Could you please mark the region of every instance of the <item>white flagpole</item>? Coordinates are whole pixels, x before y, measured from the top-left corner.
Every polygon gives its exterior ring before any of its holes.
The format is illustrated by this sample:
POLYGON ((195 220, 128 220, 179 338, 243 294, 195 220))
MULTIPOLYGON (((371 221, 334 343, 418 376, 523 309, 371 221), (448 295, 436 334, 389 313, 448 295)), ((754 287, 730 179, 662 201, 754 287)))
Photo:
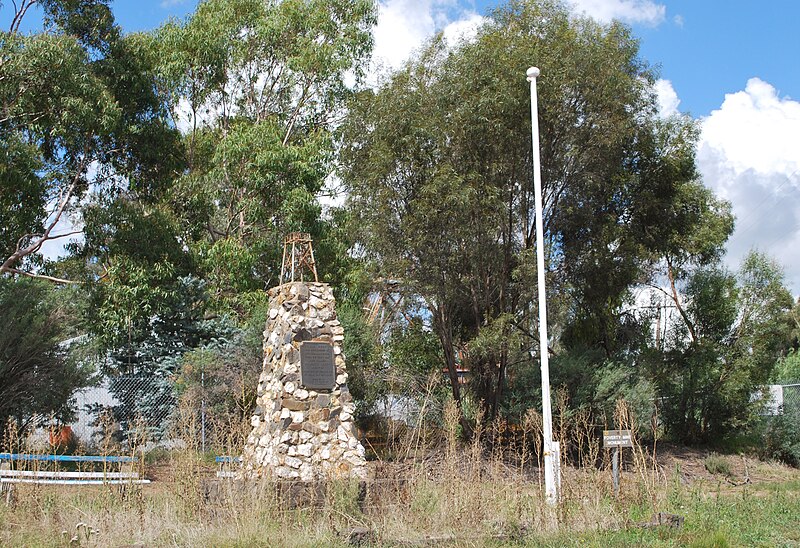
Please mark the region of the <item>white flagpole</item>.
POLYGON ((538 68, 532 67, 527 70, 527 78, 531 86, 531 104, 532 142, 534 177, 537 262, 538 301, 539 309, 539 337, 542 391, 545 490, 547 502, 552 505, 556 504, 558 499, 558 488, 560 484, 559 455, 559 443, 552 440, 552 415, 549 376, 547 322, 545 283, 545 269, 543 231, 543 206, 541 178, 541 162, 539 144, 538 105, 536 82, 540 72, 538 68))

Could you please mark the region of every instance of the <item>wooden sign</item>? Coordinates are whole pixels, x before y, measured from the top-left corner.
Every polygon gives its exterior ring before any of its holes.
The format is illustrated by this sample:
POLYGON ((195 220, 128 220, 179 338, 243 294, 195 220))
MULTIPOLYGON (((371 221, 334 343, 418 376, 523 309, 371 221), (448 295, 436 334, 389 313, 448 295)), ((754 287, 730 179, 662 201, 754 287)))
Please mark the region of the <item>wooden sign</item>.
POLYGON ((322 342, 305 341, 300 344, 300 370, 301 384, 306 388, 317 390, 329 390, 335 387, 336 372, 334 358, 333 347, 330 343, 322 342))
POLYGON ((603 430, 603 437, 604 447, 633 447, 632 438, 632 434, 630 430, 603 430))

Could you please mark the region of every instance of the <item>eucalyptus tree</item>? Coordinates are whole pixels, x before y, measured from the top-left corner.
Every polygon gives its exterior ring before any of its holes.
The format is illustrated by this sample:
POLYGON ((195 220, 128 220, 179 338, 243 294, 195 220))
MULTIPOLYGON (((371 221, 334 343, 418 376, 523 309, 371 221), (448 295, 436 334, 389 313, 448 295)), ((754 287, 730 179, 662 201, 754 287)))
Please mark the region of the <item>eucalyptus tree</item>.
POLYGON ((656 364, 652 376, 661 396, 663 422, 668 434, 683 442, 713 441, 749 426, 761 403, 753 400, 753 394, 770 380, 776 365, 790 344, 792 327, 791 312, 793 300, 783 281, 783 272, 779 265, 761 253, 752 252, 745 257, 738 272, 732 273, 715 263, 692 271, 682 292, 687 304, 671 325, 671 339, 667 345, 661 362, 656 364))
POLYGON ((341 102, 348 92, 347 75, 358 76, 371 50, 371 27, 375 21, 375 4, 370 0, 314 0, 310 1, 210 0, 200 3, 196 12, 184 22, 170 22, 156 32, 161 46, 161 85, 167 92, 177 125, 183 130, 189 169, 178 179, 168 202, 184 226, 180 237, 186 243, 219 308, 244 313, 265 287, 277 282, 282 235, 295 229, 309 232, 315 237, 319 264, 333 268, 334 252, 325 240, 326 227, 317 198, 328 171, 333 150, 330 131, 341 115, 341 102))
POLYGON ((0 146, 6 159, 0 171, 0 201, 4 206, 0 212, 0 273, 44 277, 57 281, 71 281, 34 268, 43 261, 39 253, 46 242, 74 234, 65 218, 78 215, 90 187, 120 188, 148 195, 173 178, 176 164, 172 151, 177 142, 177 133, 169 126, 152 80, 150 39, 141 35, 122 35, 105 0, 84 1, 48 0, 40 2, 45 16, 43 30, 28 34, 19 33, 19 25, 31 2, 21 2, 10 31, 0 33, 0 146))
MULTIPOLYGON (((658 276, 665 257, 692 255, 718 255, 733 223, 724 205, 703 188, 695 167, 696 126, 686 118, 659 119, 652 85, 656 74, 639 56, 638 43, 627 27, 616 22, 606 25, 571 14, 562 3, 546 1, 512 1, 496 10, 472 38, 450 45, 439 35, 379 89, 358 95, 342 132, 342 176, 348 189, 361 245, 385 276, 401 281, 408 292, 422 296, 430 313, 431 326, 440 341, 455 400, 461 396, 456 372, 459 358, 473 371, 472 386, 494 414, 503 400, 503 388, 524 370, 534 343, 535 319, 531 313, 535 284, 533 199, 529 93, 524 71, 533 64, 540 68, 539 97, 548 287, 552 353, 597 349, 606 360, 646 342, 641 326, 632 328, 626 310, 633 288, 658 276)), ((590 379, 591 369, 580 374, 590 379)))

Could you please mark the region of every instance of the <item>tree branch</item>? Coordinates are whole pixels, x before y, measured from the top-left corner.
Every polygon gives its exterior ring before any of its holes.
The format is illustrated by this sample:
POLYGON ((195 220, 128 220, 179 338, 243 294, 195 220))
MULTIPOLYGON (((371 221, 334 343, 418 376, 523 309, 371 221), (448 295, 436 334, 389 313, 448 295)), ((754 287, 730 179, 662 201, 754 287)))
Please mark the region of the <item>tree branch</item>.
POLYGON ((686 325, 689 330, 693 342, 697 342, 697 335, 695 327, 682 306, 675 285, 674 274, 671 263, 668 258, 666 261, 667 267, 667 273, 672 293, 671 297, 675 303, 678 310, 686 325))
POLYGON ((42 246, 46 241, 64 236, 51 236, 52 231, 58 223, 70 200, 76 187, 87 161, 85 156, 80 162, 76 171, 75 175, 67 188, 62 190, 60 194, 58 206, 54 214, 52 219, 43 233, 33 243, 22 249, 18 249, 7 258, 0 266, 0 273, 5 272, 11 272, 15 270, 14 266, 18 261, 27 256, 40 250, 42 246))
POLYGON ((16 2, 13 2, 15 10, 15 14, 12 20, 9 31, 10 33, 14 33, 18 32, 20 26, 25 15, 28 10, 37 0, 23 0, 18 10, 16 6, 16 2))
POLYGON ((42 279, 50 281, 57 283, 66 284, 78 284, 83 283, 77 281, 60 278, 41 274, 24 271, 14 268, 9 268, 4 271, 10 273, 29 277, 37 279, 42 279))

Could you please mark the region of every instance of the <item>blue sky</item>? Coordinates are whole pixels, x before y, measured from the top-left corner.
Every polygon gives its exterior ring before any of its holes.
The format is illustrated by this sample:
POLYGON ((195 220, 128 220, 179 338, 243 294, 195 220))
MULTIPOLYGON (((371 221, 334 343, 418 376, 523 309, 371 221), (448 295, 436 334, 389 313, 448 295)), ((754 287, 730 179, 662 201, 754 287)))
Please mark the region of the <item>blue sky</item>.
MULTIPOLYGON (((640 39, 642 59, 660 68, 660 79, 656 86, 663 114, 688 113, 699 120, 702 130, 698 148, 698 166, 705 184, 732 204, 738 226, 728 245, 727 264, 734 270, 748 250, 755 248, 770 254, 786 268, 787 280, 796 295, 800 293, 800 233, 800 14, 800 1, 794 0, 606 0, 568 0, 574 10, 605 22, 615 18, 629 24, 640 39)), ((444 30, 446 35, 469 34, 490 10, 501 3, 497 0, 379 0, 379 19, 376 31, 375 65, 384 69, 398 67, 420 43, 437 31, 444 30)), ((111 5, 120 24, 126 32, 153 29, 171 17, 185 18, 197 6, 197 0, 118 0, 111 5)), ((6 0, 0 9, 0 26, 7 28, 12 4, 6 0)), ((38 22, 38 13, 29 13, 28 28, 38 22)), ((541 75, 539 85, 546 85, 547 74, 541 75)), ((521 75, 521 86, 527 84, 521 75)))
MULTIPOLYGON (((670 81, 681 101, 680 110, 696 116, 705 116, 720 106, 725 94, 743 89, 749 78, 756 77, 773 85, 780 95, 800 99, 800 2, 793 0, 771 0, 764 2, 749 0, 667 0, 663 2, 620 0, 612 1, 590 0, 577 3, 591 15, 613 14, 630 24, 641 41, 641 56, 652 64, 660 66, 662 77, 670 81)), ((171 16, 181 18, 191 13, 198 2, 193 0, 135 1, 119 0, 112 4, 116 17, 126 31, 152 30, 171 16)), ((403 5, 436 8, 437 3, 448 20, 453 21, 470 12, 484 15, 501 2, 494 0, 451 0, 440 2, 424 0, 411 0, 403 5)))
MULTIPOLYGON (((681 101, 680 110, 696 116, 705 116, 720 105, 725 94, 743 89, 749 78, 757 77, 775 87, 780 95, 800 99, 800 37, 797 25, 800 21, 800 2, 793 0, 771 0, 762 3, 751 0, 667 0, 660 2, 653 0, 577 0, 577 7, 604 20, 611 14, 630 24, 641 41, 641 56, 652 64, 660 66, 662 77, 670 81, 681 101)), ((117 0, 111 4, 117 19, 126 31, 137 31, 155 28, 170 17, 184 18, 197 6, 197 0, 117 0)), ((471 13, 485 15, 501 2, 494 0, 380 0, 383 6, 400 5, 410 13, 437 12, 436 30, 471 13)), ((0 20, 5 28, 10 15, 11 2, 5 2, 0 20)), ((32 12, 27 20, 32 25, 38 18, 32 12)))

